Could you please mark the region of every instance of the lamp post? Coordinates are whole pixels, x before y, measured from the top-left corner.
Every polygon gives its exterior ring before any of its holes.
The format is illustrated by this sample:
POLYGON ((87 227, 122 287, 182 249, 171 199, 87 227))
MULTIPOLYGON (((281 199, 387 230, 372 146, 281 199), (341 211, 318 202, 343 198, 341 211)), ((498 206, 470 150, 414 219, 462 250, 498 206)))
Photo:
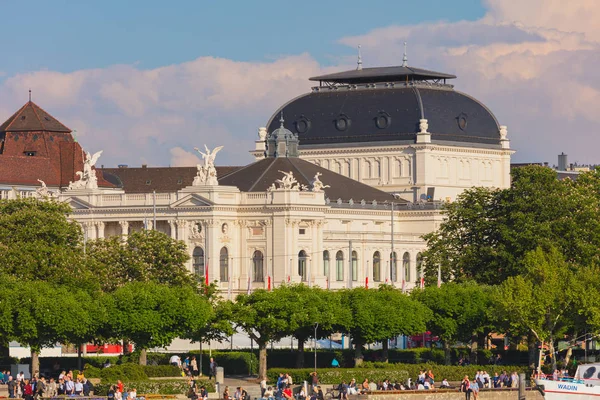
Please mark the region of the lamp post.
POLYGON ((318 371, 317 370, 317 346, 316 348, 317 342, 317 333, 318 323, 315 323, 314 334, 314 372, 318 371))

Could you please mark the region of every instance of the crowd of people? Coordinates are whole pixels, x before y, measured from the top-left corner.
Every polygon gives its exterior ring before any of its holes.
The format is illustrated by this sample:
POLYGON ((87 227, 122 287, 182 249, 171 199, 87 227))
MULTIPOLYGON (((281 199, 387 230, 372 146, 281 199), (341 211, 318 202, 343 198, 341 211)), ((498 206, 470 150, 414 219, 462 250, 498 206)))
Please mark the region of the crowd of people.
POLYGON ((80 372, 75 378, 72 371, 62 371, 57 379, 51 378, 47 379, 36 372, 31 379, 26 378, 23 371, 19 372, 14 378, 9 371, 2 371, 0 382, 6 383, 8 391, 8 398, 19 398, 27 400, 31 400, 43 397, 52 397, 64 395, 71 396, 89 396, 93 388, 92 383, 80 372))
POLYGON ((137 392, 136 388, 132 388, 127 391, 124 386, 125 385, 119 379, 116 384, 110 386, 107 395, 108 400, 134 400, 138 399, 137 392))

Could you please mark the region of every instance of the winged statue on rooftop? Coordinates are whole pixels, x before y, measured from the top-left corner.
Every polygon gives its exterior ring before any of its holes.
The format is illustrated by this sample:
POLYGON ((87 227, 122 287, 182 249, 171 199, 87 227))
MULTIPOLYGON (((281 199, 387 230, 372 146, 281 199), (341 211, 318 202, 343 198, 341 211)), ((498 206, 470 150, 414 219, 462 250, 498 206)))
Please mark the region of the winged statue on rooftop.
POLYGON ((197 174, 193 182, 193 186, 206 185, 218 185, 217 175, 216 170, 214 165, 216 154, 225 146, 219 146, 215 148, 212 151, 204 144, 205 152, 201 151, 199 148, 195 147, 194 150, 198 152, 202 156, 204 163, 203 165, 199 164, 197 166, 197 174))
POLYGON ((103 152, 102 150, 93 154, 93 155, 89 152, 85 152, 85 158, 83 164, 83 171, 78 171, 74 174, 80 177, 78 180, 70 182, 69 189, 98 189, 97 181, 96 172, 93 168, 103 152))

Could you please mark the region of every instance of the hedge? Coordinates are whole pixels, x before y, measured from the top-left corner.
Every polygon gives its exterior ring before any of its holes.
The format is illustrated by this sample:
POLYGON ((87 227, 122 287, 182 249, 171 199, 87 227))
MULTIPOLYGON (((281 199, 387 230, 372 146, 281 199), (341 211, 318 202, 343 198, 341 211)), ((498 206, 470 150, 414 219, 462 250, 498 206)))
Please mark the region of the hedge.
MULTIPOLYGON (((145 394, 161 394, 165 395, 178 394, 187 394, 189 388, 187 380, 177 379, 179 380, 173 380, 133 381, 125 383, 125 390, 136 388, 138 395, 145 394)), ((94 388, 94 395, 106 396, 110 387, 114 382, 109 383, 111 384, 97 384, 94 388)), ((198 382, 198 386, 205 386, 208 392, 214 392, 215 390, 214 382, 202 380, 198 382)))
MULTIPOLYGON (((528 367, 520 366, 474 365, 462 367, 463 366, 449 366, 433 364, 384 364, 388 366, 383 367, 382 363, 373 363, 370 367, 364 368, 329 368, 317 370, 320 382, 324 384, 339 384, 344 380, 347 382, 354 378, 357 382, 361 382, 366 378, 373 382, 376 382, 388 379, 393 382, 402 382, 411 377, 414 381, 418 375, 419 371, 425 369, 432 370, 438 381, 445 379, 452 381, 460 381, 466 375, 473 377, 478 370, 484 370, 493 376, 494 372, 500 373, 504 370, 511 372, 515 371, 519 373, 523 372, 527 374, 531 372, 528 367)), ((276 382, 280 373, 288 373, 292 378, 294 382, 301 382, 305 380, 309 381, 310 373, 314 370, 309 368, 299 369, 292 369, 270 368, 267 373, 269 382, 276 382)))
POLYGON ((84 373, 87 378, 100 378, 102 383, 114 383, 118 380, 127 381, 143 381, 148 380, 148 376, 145 371, 145 367, 137 364, 129 363, 128 364, 116 365, 106 368, 99 368, 88 366, 84 369, 84 373))
MULTIPOLYGON (((258 370, 258 359, 256 354, 249 351, 223 351, 212 351, 211 355, 215 360, 219 366, 224 368, 226 375, 245 375, 256 374, 258 370)), ((188 353, 147 353, 147 360, 148 364, 155 363, 159 365, 168 365, 170 357, 175 354, 179 355, 182 361, 187 357, 195 356, 199 363, 199 351, 193 351, 188 353)), ((206 376, 209 372, 210 355, 208 351, 204 351, 202 359, 202 371, 206 376)))

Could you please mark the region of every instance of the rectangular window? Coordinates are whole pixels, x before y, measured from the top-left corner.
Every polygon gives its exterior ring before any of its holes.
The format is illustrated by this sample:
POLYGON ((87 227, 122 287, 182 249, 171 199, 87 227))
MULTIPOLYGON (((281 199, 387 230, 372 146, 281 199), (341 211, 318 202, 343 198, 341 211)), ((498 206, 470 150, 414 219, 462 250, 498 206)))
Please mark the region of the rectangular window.
POLYGON ((305 235, 306 233, 306 229, 304 228, 300 228, 299 230, 299 234, 301 235, 305 235))
POLYGON ((253 236, 262 236, 263 234, 263 228, 261 227, 252 227, 251 231, 253 236))

